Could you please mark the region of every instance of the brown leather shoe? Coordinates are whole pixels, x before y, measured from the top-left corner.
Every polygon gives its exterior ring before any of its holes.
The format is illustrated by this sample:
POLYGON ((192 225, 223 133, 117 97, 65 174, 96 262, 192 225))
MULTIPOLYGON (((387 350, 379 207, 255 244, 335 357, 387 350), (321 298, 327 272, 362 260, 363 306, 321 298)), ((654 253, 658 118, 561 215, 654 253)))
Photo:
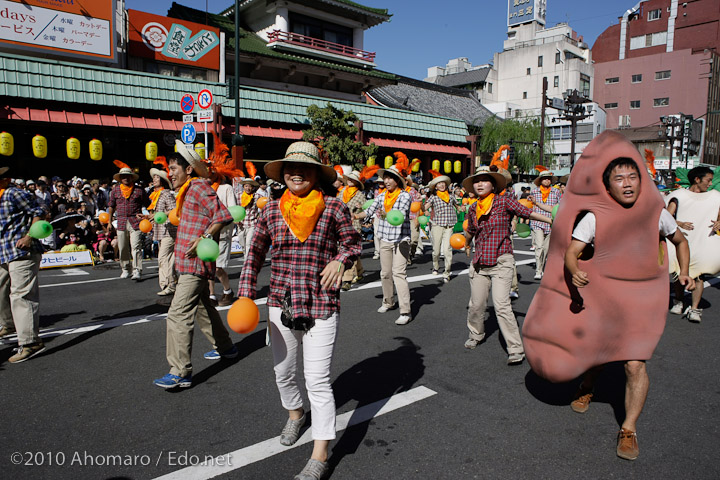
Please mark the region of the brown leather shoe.
POLYGON ((11 327, 3 326, 1 327, 0 328, 0 338, 2 338, 16 334, 14 327, 11 327))
POLYGON ((639 455, 639 450, 636 433, 622 428, 618 433, 617 454, 618 457, 628 460, 635 460, 639 455))
POLYGON ((585 413, 589 409, 589 405, 593 396, 592 391, 589 391, 582 388, 579 388, 575 395, 574 399, 570 405, 572 410, 578 413, 585 413))
POLYGON ((219 306, 227 306, 232 305, 234 297, 232 292, 228 294, 223 294, 217 304, 219 306))

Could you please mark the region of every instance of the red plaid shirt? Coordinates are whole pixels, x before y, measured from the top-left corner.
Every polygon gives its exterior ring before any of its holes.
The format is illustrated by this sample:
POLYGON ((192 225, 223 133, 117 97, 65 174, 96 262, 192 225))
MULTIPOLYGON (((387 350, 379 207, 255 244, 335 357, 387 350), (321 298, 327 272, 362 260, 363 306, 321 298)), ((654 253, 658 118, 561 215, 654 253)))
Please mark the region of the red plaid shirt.
MULTIPOLYGON (((421 202, 422 198, 420 194, 417 190, 416 188, 411 187, 409 191, 405 190, 411 195, 411 203, 416 202, 421 202)), ((414 212, 410 211, 409 216, 410 219, 413 220, 418 218, 420 214, 420 212, 414 212)))
POLYGON ((186 252, 194 241, 203 235, 212 224, 217 223, 229 224, 234 220, 227 209, 220 202, 209 181, 205 179, 197 179, 192 181, 187 190, 182 208, 181 219, 177 231, 177 236, 175 246, 175 268, 178 275, 189 274, 212 280, 215 276, 215 262, 203 262, 198 257, 186 258, 186 252))
MULTIPOLYGON (((168 221, 163 224, 153 224, 153 240, 158 241, 168 237, 175 239, 177 234, 177 227, 168 221)), ((169 189, 164 189, 161 193, 155 208, 155 212, 161 212, 168 213, 176 207, 176 203, 174 195, 169 189)))
MULTIPOLYGON (((539 188, 535 188, 530 192, 530 196, 532 197, 535 204, 543 203, 549 206, 553 206, 559 203, 561 196, 560 191, 556 188, 552 187, 547 202, 542 202, 542 193, 539 188)), ((551 227, 548 223, 531 220, 530 225, 531 229, 541 229, 546 235, 551 233, 551 227)), ((547 216, 548 212, 544 211, 535 205, 533 207, 533 211, 542 215, 547 216)))
POLYGON ((117 217, 117 231, 125 231, 128 219, 133 229, 138 230, 140 221, 135 215, 142 214, 142 209, 143 205, 149 205, 149 200, 147 195, 143 189, 135 185, 128 199, 123 196, 119 184, 111 189, 108 207, 114 209, 117 217))
POLYGON ((334 286, 327 290, 320 287, 320 273, 328 263, 334 260, 342 262, 349 269, 362 251, 360 236, 353 227, 349 211, 340 199, 324 195, 325 209, 318 220, 313 231, 305 242, 300 242, 290 231, 282 216, 277 200, 269 202, 260 213, 252 243, 246 258, 238 286, 238 296, 256 298, 256 286, 258 273, 264 262, 266 254, 272 243, 270 288, 267 302, 268 306, 280 307, 286 292, 290 292, 295 317, 325 319, 340 310, 339 289, 334 286))
POLYGON ((449 202, 446 202, 436 195, 431 195, 426 203, 426 209, 431 211, 431 221, 433 225, 444 226, 454 226, 458 221, 456 208, 457 204, 456 199, 453 195, 449 195, 449 202))
POLYGON ((514 199, 504 196, 495 195, 489 215, 483 215, 478 223, 476 206, 472 205, 469 210, 467 233, 474 238, 475 246, 475 252, 472 264, 480 267, 488 267, 496 265, 498 257, 507 253, 513 254, 511 238, 511 221, 514 215, 528 219, 532 211, 520 204, 514 199))

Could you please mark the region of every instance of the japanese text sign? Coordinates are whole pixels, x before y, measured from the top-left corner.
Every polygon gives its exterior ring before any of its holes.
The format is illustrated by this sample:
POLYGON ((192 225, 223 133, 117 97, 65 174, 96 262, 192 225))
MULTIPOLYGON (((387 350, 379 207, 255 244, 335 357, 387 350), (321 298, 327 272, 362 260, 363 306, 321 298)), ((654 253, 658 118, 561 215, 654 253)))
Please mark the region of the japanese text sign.
POLYGON ((508 26, 512 26, 530 22, 534 20, 544 25, 545 23, 546 0, 508 0, 508 26))

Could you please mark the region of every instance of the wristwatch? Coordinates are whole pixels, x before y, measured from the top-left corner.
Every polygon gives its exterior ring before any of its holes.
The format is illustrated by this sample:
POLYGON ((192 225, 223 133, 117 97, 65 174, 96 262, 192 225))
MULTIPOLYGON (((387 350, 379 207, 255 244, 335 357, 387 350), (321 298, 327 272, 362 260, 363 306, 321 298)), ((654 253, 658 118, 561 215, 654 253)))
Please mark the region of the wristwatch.
POLYGON ((202 238, 212 239, 213 238, 211 234, 209 233, 204 233, 202 236, 202 238))

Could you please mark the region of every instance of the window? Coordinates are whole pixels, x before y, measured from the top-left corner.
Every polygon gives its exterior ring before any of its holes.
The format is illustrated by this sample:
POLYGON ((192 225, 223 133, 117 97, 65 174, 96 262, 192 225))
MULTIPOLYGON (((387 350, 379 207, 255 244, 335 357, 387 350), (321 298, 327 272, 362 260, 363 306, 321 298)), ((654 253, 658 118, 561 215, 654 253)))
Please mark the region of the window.
POLYGON ((529 66, 527 69, 527 75, 531 75, 531 69, 529 66))
POLYGON ((353 31, 351 28, 335 24, 296 13, 290 12, 290 23, 289 28, 290 32, 346 46, 353 47, 353 31))
POLYGON ((606 84, 614 84, 619 83, 619 77, 609 77, 611 78, 606 78, 605 81, 606 84))
POLYGON ((491 83, 486 84, 488 85, 488 89, 487 89, 489 94, 492 94, 492 90, 493 84, 491 83))
POLYGON ((657 20, 661 18, 661 9, 656 9, 652 10, 648 10, 648 21, 652 21, 657 20))
POLYGON ((527 99, 527 92, 525 92, 527 91, 523 92, 523 99, 527 99))
POLYGON ((606 103, 604 106, 605 109, 617 109, 618 107, 618 103, 616 102, 612 102, 614 103, 606 103))
POLYGON ((639 109, 640 107, 640 100, 635 100, 630 102, 630 109, 639 109))
POLYGON ((555 88, 559 87, 559 76, 554 76, 553 85, 555 88))
POLYGON ((590 78, 589 76, 584 74, 580 74, 580 92, 581 92, 583 96, 588 97, 590 96, 590 78))
POLYGON ((634 83, 638 83, 642 82, 642 74, 634 74, 633 73, 631 82, 634 83))
POLYGON ((541 67, 543 66, 543 56, 538 56, 538 65, 536 66, 541 67))
POLYGON ((662 80, 671 78, 671 71, 669 70, 665 70, 667 71, 663 71, 655 72, 655 80, 662 80))
POLYGON ((667 31, 662 31, 664 32, 660 32, 637 36, 630 39, 630 50, 661 45, 665 45, 667 42, 667 31))
POLYGON ((561 54, 560 52, 556 52, 555 57, 555 64, 560 64, 561 62, 561 54))
POLYGON ((657 98, 653 100, 654 107, 660 107, 669 106, 669 97, 665 97, 661 98, 657 98))
POLYGON ((550 135, 552 140, 566 140, 571 138, 572 130, 570 124, 565 126, 560 126, 550 127, 550 135))

